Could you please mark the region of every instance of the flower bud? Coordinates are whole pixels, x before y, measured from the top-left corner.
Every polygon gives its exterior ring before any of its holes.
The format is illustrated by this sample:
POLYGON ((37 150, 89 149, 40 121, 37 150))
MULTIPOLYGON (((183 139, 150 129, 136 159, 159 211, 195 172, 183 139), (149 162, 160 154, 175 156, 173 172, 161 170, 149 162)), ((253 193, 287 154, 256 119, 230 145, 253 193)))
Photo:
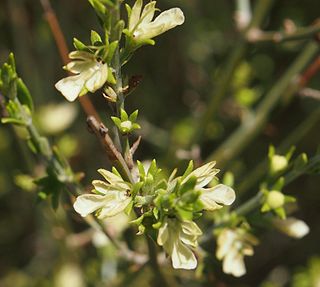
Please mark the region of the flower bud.
POLYGON ((266 203, 268 204, 271 209, 276 209, 283 206, 285 202, 285 196, 279 191, 274 190, 269 192, 266 199, 266 203))
POLYGON ((270 166, 272 174, 273 173, 277 173, 282 171, 287 168, 288 164, 288 161, 285 156, 277 155, 273 155, 271 159, 271 166, 270 166))

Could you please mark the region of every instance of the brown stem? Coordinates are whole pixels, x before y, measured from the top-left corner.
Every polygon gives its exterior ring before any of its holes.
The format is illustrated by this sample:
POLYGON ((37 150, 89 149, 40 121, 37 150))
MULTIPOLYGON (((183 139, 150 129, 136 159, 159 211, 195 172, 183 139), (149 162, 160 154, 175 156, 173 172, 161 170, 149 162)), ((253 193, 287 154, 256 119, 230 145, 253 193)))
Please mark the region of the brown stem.
POLYGON ((131 173, 122 155, 115 146, 112 139, 111 138, 108 133, 108 129, 100 122, 93 116, 91 116, 87 118, 87 122, 89 127, 92 131, 100 140, 103 146, 104 146, 109 159, 113 165, 117 167, 126 180, 128 180, 132 183, 134 183, 131 173))
MULTIPOLYGON (((41 4, 43 8, 45 17, 47 21, 53 36, 56 44, 59 51, 60 56, 65 66, 69 61, 68 57, 69 51, 66 42, 65 38, 61 29, 61 27, 54 11, 51 5, 49 0, 40 0, 41 4)), ((89 116, 93 116, 100 121, 101 121, 99 116, 88 96, 84 95, 85 96, 79 97, 79 101, 85 113, 89 116)))

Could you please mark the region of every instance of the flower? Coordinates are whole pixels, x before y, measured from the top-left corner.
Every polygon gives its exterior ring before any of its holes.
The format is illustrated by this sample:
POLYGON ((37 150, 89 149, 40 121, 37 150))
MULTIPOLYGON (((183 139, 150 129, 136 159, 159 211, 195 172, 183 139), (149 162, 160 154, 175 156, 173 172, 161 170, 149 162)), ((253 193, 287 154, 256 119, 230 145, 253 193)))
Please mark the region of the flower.
POLYGON ((286 219, 282 219, 274 218, 272 222, 277 229, 291 237, 296 238, 298 239, 303 237, 308 234, 310 230, 308 226, 304 221, 297 219, 293 217, 290 217, 286 219))
POLYGON ((92 93, 101 88, 107 80, 108 76, 108 67, 106 63, 101 62, 97 61, 97 60, 93 54, 83 51, 74 51, 69 54, 69 58, 73 60, 63 68, 76 75, 67 77, 63 79, 56 83, 55 87, 59 90, 68 101, 73 101, 79 96, 85 95, 88 91, 92 93))
POLYGON ((98 210, 97 215, 98 219, 103 219, 107 217, 111 217, 124 211, 132 201, 131 197, 128 193, 131 189, 130 184, 126 182, 119 176, 109 171, 103 169, 99 169, 98 172, 105 178, 107 182, 102 181, 98 180, 94 180, 92 183, 95 189, 94 190, 95 194, 86 194, 78 196, 74 204, 75 211, 79 213, 83 217, 98 210))
POLYGON ((253 236, 241 228, 231 229, 225 228, 219 235, 217 241, 218 248, 217 246, 216 256, 219 260, 223 260, 223 272, 227 274, 231 274, 236 277, 243 276, 246 272, 244 260, 244 256, 252 256, 254 252, 252 245, 258 244, 258 240, 253 236))
POLYGON ((152 21, 154 14, 157 9, 155 7, 156 1, 152 1, 145 6, 142 11, 143 0, 137 0, 129 13, 129 23, 128 28, 129 32, 135 40, 140 41, 144 41, 155 37, 175 27, 184 23, 185 18, 183 13, 180 8, 174 8, 167 10, 163 12, 159 15, 152 21))
POLYGON ((234 202, 235 198, 235 194, 234 190, 230 187, 222 184, 219 184, 213 187, 207 188, 203 188, 207 185, 214 179, 219 170, 214 168, 216 162, 210 162, 198 168, 193 171, 184 179, 182 183, 187 182, 190 177, 197 177, 197 182, 195 188, 201 192, 200 196, 199 198, 203 205, 205 210, 212 211, 223 207, 223 205, 230 205, 234 202))
POLYGON ((172 219, 166 218, 159 230, 157 241, 158 244, 163 247, 166 253, 170 255, 172 260, 172 264, 175 269, 192 269, 196 268, 197 264, 197 260, 190 247, 196 248, 198 244, 197 239, 202 233, 199 227, 192 221, 180 221, 177 219, 172 218, 172 219))

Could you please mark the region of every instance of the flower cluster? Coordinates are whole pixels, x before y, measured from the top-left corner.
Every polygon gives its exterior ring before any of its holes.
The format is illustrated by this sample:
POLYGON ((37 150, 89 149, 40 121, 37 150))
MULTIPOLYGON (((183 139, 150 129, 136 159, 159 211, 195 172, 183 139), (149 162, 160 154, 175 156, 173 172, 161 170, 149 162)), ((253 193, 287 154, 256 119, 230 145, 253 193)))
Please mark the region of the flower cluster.
POLYGON ((93 194, 80 195, 74 204, 75 210, 83 216, 96 212, 97 217, 101 219, 115 215, 133 207, 139 210, 140 215, 134 222, 138 227, 140 235, 153 229, 158 230, 157 243, 164 248, 167 254, 171 256, 173 268, 194 269, 197 265, 197 261, 192 249, 197 248, 197 239, 203 233, 193 220, 201 216, 203 210, 212 211, 233 203, 235 199, 235 193, 233 189, 225 185, 221 184, 211 187, 207 187, 219 171, 214 168, 216 162, 211 162, 193 170, 193 162, 191 161, 183 176, 175 177, 176 169, 167 180, 154 160, 147 169, 141 162, 137 162, 138 175, 134 184, 124 181, 115 168, 112 172, 104 170, 98 170, 107 182, 96 180, 92 182, 94 187, 93 194))

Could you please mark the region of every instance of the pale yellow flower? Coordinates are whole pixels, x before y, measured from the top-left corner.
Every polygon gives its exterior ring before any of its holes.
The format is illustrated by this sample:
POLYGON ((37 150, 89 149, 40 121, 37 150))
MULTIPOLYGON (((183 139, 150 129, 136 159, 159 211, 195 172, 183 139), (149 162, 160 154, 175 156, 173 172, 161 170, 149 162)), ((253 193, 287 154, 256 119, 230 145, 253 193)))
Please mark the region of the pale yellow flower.
POLYGON ((182 182, 182 184, 188 181, 189 177, 197 177, 197 182, 195 188, 201 192, 200 196, 199 198, 203 205, 205 210, 212 211, 221 208, 225 205, 231 205, 234 201, 236 197, 234 191, 231 187, 221 184, 215 185, 217 186, 205 188, 215 177, 219 170, 213 167, 217 163, 213 161, 206 164, 196 169, 189 174, 182 182))
POLYGON ((132 8, 129 19, 129 24, 128 30, 133 36, 135 40, 140 41, 151 39, 175 27, 184 23, 185 18, 183 13, 180 8, 174 8, 167 10, 163 12, 159 15, 152 21, 154 14, 157 9, 155 7, 156 1, 152 1, 145 6, 142 11, 143 0, 137 0, 132 8))
POLYGON ((223 272, 227 274, 231 274, 236 277, 242 276, 246 273, 246 269, 244 261, 244 256, 252 256, 254 252, 253 249, 253 245, 257 245, 258 241, 255 237, 247 233, 244 229, 238 228, 234 229, 230 229, 226 228, 219 235, 217 241, 217 248, 216 255, 219 260, 223 260, 223 272))
POLYGON ((199 227, 192 221, 180 221, 177 219, 171 219, 167 218, 163 223, 159 230, 157 241, 158 244, 163 247, 167 254, 171 256, 172 264, 175 269, 192 269, 196 268, 197 264, 197 260, 191 248, 196 248, 198 244, 197 239, 202 233, 199 227))
POLYGON ((97 211, 97 217, 100 219, 113 216, 118 214, 124 211, 131 202, 132 200, 131 196, 127 193, 131 190, 131 186, 120 177, 108 171, 103 169, 98 169, 99 173, 105 178, 107 182, 96 180, 92 182, 94 186, 96 194, 86 194, 78 196, 74 204, 74 210, 84 217, 92 213, 97 211))
POLYGON ((98 61, 93 54, 87 52, 81 51, 74 51, 69 54, 69 58, 73 60, 64 67, 68 71, 77 75, 67 77, 63 79, 56 83, 55 87, 63 94, 68 101, 74 101, 76 98, 85 94, 88 92, 95 92, 103 86, 107 80, 108 76, 108 64, 98 61))

